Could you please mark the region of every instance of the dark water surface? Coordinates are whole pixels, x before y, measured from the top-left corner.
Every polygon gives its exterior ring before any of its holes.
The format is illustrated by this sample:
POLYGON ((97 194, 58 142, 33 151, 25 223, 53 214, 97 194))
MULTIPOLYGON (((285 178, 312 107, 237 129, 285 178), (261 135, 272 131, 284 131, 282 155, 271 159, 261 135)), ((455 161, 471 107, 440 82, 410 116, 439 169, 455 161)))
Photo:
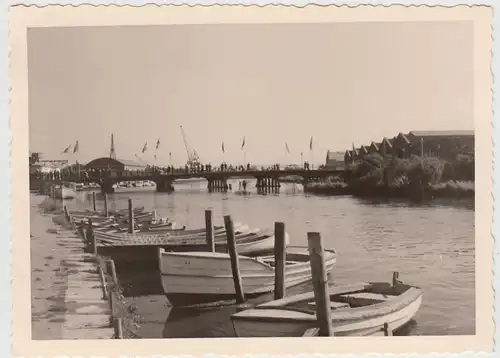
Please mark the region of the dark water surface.
MULTIPOLYGON (((189 228, 204 227, 204 210, 212 208, 216 225, 223 225, 223 215, 231 214, 234 221, 247 224, 253 228, 273 228, 274 221, 284 221, 292 245, 307 245, 307 231, 320 231, 326 247, 333 248, 338 252, 337 264, 333 271, 332 280, 338 284, 365 281, 391 281, 393 271, 400 271, 400 279, 407 283, 420 286, 424 295, 422 305, 407 333, 411 335, 458 335, 475 333, 475 304, 474 217, 473 204, 469 202, 456 202, 443 205, 412 205, 405 202, 378 203, 347 197, 324 197, 304 195, 294 184, 282 186, 280 194, 258 195, 252 187, 250 196, 236 193, 207 193, 205 182, 177 184, 175 194, 156 193, 153 188, 121 189, 109 196, 110 207, 127 208, 127 198, 132 198, 135 206, 144 206, 148 210, 156 209, 159 215, 171 218, 177 222, 178 227, 185 225, 189 228)), ((229 316, 237 310, 233 307, 196 310, 169 308, 165 297, 158 293, 159 277, 135 277, 132 284, 141 295, 137 297, 127 297, 128 301, 134 304, 141 319, 139 335, 145 338, 174 337, 221 337, 234 335, 229 316)), ((75 200, 69 205, 82 207, 91 205, 80 200, 75 200)), ((309 289, 308 284, 286 291, 292 293, 309 289)), ((268 295, 257 300, 264 301, 272 296, 268 295)), ((233 188, 238 188, 238 182, 232 182, 233 188)), ((126 270, 134 273, 134 267, 126 270)))

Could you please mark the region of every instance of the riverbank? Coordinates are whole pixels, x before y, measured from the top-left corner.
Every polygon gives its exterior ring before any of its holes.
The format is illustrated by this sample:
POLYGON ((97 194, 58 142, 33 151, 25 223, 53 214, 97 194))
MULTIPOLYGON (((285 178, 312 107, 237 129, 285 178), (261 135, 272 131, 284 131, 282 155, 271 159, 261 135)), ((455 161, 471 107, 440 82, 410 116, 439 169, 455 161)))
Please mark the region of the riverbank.
POLYGON ((360 198, 374 198, 397 199, 420 200, 449 199, 474 199, 475 193, 474 182, 456 182, 451 181, 443 183, 435 184, 430 186, 423 191, 417 193, 408 186, 392 186, 386 187, 381 185, 377 186, 349 186, 343 183, 336 182, 318 183, 308 184, 304 190, 307 193, 332 196, 342 196, 347 195, 360 198))
POLYGON ((111 326, 112 313, 104 291, 105 284, 99 262, 95 256, 84 252, 84 244, 80 238, 66 221, 61 211, 61 201, 56 201, 44 196, 32 194, 30 198, 31 270, 32 324, 32 339, 37 340, 68 339, 108 339, 114 337, 114 330, 111 326))

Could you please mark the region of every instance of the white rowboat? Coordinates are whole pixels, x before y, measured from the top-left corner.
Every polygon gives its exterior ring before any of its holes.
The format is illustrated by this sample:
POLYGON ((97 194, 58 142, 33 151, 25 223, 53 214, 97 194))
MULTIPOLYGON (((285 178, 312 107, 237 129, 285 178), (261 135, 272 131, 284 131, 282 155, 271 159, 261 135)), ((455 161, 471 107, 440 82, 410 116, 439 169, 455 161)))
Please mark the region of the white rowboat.
MULTIPOLYGON (((329 290, 332 325, 335 336, 370 336, 385 335, 383 328, 385 323, 392 331, 396 331, 405 325, 415 316, 422 302, 422 292, 420 288, 404 284, 396 280, 396 284, 384 283, 363 283, 340 286, 331 286, 329 290)), ((309 292, 261 304, 254 308, 233 314, 231 318, 235 332, 238 337, 294 337, 303 336, 307 330, 317 327, 314 296, 313 292, 309 292)))
MULTIPOLYGON (((196 304, 234 298, 235 294, 234 283, 231 268, 230 257, 228 253, 207 252, 168 252, 159 248, 159 258, 162 283, 164 291, 168 299, 174 306, 196 304)), ((239 256, 239 265, 244 293, 248 296, 253 296, 274 291, 275 272, 273 256, 255 257, 239 256)), ((287 247, 285 275, 285 287, 291 287, 308 281, 312 278, 309 259, 308 247, 287 247)), ((327 250, 324 255, 328 272, 332 270, 336 261, 336 253, 332 250, 327 250)), ((241 250, 238 245, 237 250, 241 250)))

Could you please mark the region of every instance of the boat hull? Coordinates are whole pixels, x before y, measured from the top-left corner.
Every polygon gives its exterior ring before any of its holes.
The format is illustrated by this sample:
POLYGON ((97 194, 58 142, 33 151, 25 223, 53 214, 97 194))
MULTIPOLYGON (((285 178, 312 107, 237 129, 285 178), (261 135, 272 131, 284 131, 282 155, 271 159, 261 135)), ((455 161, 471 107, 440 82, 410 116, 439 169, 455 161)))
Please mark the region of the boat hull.
MULTIPOLYGON (((262 315, 244 316, 236 314, 231 317, 232 323, 237 337, 297 337, 302 336, 307 329, 317 327, 316 319, 311 319, 311 315, 301 312, 271 309, 253 310, 258 311, 262 315)), ((382 328, 386 322, 392 331, 396 331, 400 329, 413 319, 423 301, 421 293, 407 304, 398 309, 382 315, 378 315, 376 310, 360 318, 336 320, 335 314, 332 314, 332 324, 335 336, 383 336, 384 332, 382 328)), ((347 308, 343 313, 347 312, 347 308)))
MULTIPOLYGON (((235 290, 229 255, 224 253, 168 253, 160 251, 159 256, 162 285, 168 300, 175 306, 209 302, 230 299, 235 297, 235 290)), ((261 260, 243 256, 239 256, 239 266, 243 290, 246 296, 255 296, 274 291, 275 269, 261 260)), ((285 287, 292 287, 311 280, 310 261, 305 261, 293 265, 287 266, 285 272, 285 287)), ((336 260, 332 252, 326 262, 328 272, 332 270, 336 260)))

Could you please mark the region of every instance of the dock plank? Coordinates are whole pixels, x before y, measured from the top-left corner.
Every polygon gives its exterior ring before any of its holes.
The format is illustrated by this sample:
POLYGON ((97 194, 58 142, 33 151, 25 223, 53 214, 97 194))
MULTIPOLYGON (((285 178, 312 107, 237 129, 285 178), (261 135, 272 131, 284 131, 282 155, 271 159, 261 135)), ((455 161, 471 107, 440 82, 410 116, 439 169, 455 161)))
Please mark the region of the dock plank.
POLYGON ((97 329, 90 329, 68 330, 63 330, 63 339, 71 340, 86 339, 84 340, 99 339, 110 339, 114 338, 114 328, 101 328, 97 329))
POLYGON ((90 328, 106 328, 110 326, 110 316, 107 314, 102 315, 90 314, 67 314, 65 317, 65 321, 63 324, 64 329, 69 330, 75 329, 90 328))

